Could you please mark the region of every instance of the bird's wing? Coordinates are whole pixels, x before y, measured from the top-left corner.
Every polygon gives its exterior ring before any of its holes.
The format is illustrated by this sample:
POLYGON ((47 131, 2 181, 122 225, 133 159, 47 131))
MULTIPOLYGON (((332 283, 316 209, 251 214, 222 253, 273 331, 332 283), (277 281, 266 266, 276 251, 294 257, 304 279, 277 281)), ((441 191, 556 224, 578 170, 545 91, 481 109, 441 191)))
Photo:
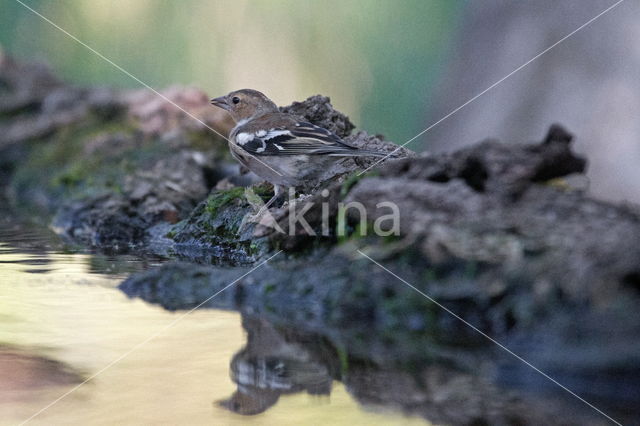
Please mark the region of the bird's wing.
POLYGON ((254 155, 316 155, 320 154, 341 156, 352 154, 359 149, 342 141, 338 136, 327 130, 307 122, 298 122, 293 125, 252 132, 239 132, 235 137, 235 142, 245 150, 254 155))

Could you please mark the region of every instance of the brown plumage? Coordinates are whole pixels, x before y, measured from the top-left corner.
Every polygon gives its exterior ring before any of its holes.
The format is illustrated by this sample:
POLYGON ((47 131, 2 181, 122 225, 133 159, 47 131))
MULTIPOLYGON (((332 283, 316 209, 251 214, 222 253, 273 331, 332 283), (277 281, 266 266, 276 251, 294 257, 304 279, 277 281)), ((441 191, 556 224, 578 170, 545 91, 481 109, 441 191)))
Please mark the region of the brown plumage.
POLYGON ((356 156, 385 156, 385 153, 363 150, 349 144, 328 130, 300 120, 295 116, 280 112, 277 106, 261 92, 249 89, 242 89, 211 100, 212 104, 228 111, 236 123, 229 136, 229 146, 234 157, 251 171, 274 185, 275 195, 263 208, 268 208, 285 188, 316 186, 329 165, 341 157, 356 156))

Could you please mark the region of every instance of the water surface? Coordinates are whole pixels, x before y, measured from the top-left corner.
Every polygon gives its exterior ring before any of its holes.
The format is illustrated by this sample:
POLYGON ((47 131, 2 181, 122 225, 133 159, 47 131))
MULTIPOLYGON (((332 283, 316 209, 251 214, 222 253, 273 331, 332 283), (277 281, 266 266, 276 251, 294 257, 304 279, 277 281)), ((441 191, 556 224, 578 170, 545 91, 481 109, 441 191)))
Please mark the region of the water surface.
MULTIPOLYGON (((77 385, 170 324, 184 312, 169 312, 136 299, 129 299, 115 287, 130 273, 157 265, 163 260, 98 254, 67 247, 48 231, 36 225, 20 223, 7 214, 0 221, 0 384, 0 425, 20 424, 30 418, 28 424, 93 424, 97 425, 128 424, 333 424, 363 425, 399 423, 425 425, 424 420, 379 408, 375 410, 358 404, 339 381, 329 383, 330 393, 313 394, 309 386, 282 391, 255 416, 235 413, 228 405, 243 389, 230 378, 230 365, 234 356, 247 344, 239 313, 214 310, 196 311, 125 357, 35 417, 31 417, 77 385)), ((240 411, 249 409, 245 400, 244 405, 240 411)))

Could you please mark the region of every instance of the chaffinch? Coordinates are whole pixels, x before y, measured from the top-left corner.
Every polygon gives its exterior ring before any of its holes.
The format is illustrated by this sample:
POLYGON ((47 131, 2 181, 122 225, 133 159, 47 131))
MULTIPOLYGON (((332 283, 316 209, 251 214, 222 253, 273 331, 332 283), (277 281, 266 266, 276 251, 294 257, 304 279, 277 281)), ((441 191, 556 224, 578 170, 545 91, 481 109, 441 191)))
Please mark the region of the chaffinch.
POLYGON ((328 130, 304 121, 290 114, 280 112, 276 104, 258 90, 242 89, 211 100, 212 104, 229 112, 236 125, 231 131, 228 139, 231 153, 239 162, 257 175, 273 184, 275 196, 264 205, 263 209, 268 208, 286 188, 316 186, 320 181, 321 177, 331 163, 343 157, 358 156, 368 156, 385 157, 386 153, 371 151, 360 149, 345 142, 339 137, 328 130))

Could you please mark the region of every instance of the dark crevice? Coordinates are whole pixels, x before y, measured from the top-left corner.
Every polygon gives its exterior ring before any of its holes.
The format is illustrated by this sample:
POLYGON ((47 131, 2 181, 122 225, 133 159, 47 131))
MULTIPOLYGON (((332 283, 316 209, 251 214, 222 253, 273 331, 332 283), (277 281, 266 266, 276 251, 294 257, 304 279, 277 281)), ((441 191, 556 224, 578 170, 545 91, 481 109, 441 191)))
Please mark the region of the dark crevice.
POLYGON ((640 294, 640 271, 634 271, 625 275, 622 279, 622 283, 625 288, 628 288, 640 294))
POLYGON ((466 161, 464 168, 460 171, 459 176, 461 178, 465 181, 467 185, 476 191, 480 192, 484 192, 485 188, 485 184, 489 176, 489 174, 483 163, 478 159, 470 156, 466 161))
POLYGON ((450 181, 451 179, 449 175, 444 171, 439 171, 428 177, 428 180, 439 183, 445 183, 450 181))

